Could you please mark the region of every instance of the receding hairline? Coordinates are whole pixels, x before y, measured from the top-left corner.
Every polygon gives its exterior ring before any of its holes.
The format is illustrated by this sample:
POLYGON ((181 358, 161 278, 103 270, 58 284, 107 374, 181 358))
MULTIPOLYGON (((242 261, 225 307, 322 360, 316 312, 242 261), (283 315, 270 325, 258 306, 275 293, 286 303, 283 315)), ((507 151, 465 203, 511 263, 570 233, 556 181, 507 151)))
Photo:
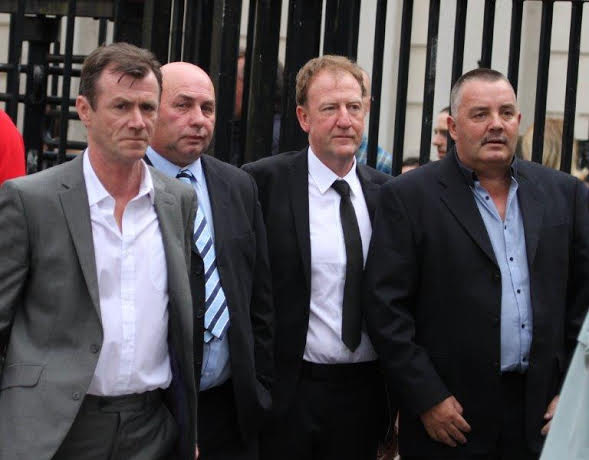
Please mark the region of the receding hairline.
POLYGON ((180 61, 165 64, 165 65, 161 67, 162 77, 162 92, 167 94, 166 90, 169 85, 170 80, 177 84, 177 83, 182 81, 182 77, 186 75, 186 71, 193 72, 194 76, 198 76, 205 79, 210 87, 214 100, 215 98, 215 92, 214 85, 211 78, 205 70, 196 65, 191 63, 180 61), (168 84, 165 84, 167 80, 168 84))
POLYGON ((450 113, 454 116, 456 116, 462 96, 464 86, 472 82, 480 81, 484 82, 493 83, 502 81, 506 83, 513 92, 515 101, 515 106, 517 109, 517 98, 510 81, 501 73, 493 69, 479 68, 470 71, 462 75, 457 81, 452 88, 450 96, 450 113))

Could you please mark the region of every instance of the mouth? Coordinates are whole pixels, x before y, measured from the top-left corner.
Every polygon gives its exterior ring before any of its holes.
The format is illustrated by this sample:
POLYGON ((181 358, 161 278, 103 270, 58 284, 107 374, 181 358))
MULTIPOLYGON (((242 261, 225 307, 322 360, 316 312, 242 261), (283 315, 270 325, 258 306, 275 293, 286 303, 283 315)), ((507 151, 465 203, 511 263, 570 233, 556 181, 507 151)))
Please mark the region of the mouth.
POLYGON ((498 137, 500 138, 484 138, 482 142, 482 145, 490 144, 499 145, 506 145, 507 143, 507 139, 503 137, 498 137))

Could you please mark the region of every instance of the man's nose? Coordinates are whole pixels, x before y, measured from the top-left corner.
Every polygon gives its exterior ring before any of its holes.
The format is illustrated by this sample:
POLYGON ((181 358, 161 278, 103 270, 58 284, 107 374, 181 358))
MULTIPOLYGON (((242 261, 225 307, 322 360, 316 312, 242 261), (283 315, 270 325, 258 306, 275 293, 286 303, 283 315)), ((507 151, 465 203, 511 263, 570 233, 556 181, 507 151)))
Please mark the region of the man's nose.
POLYGON ((349 127, 351 124, 351 116, 347 108, 348 107, 343 106, 339 108, 338 113, 338 117, 337 122, 338 126, 343 127, 349 127))
POLYGON ((136 106, 131 111, 129 123, 130 126, 136 129, 143 129, 145 126, 145 121, 140 107, 136 106))

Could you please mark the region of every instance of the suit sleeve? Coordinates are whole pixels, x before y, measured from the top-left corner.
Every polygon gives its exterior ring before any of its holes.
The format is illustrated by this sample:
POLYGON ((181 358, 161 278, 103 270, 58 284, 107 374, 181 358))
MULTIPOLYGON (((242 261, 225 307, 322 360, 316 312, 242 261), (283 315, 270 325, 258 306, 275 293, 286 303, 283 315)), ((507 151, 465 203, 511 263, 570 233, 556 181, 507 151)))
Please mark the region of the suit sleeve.
POLYGON ((258 198, 258 192, 254 179, 249 177, 253 192, 254 209, 253 214, 256 243, 256 250, 250 313, 254 339, 254 348, 257 378, 269 392, 273 378, 273 342, 274 314, 271 284, 271 278, 266 231, 263 219, 262 210, 258 198))
POLYGON ((405 205, 395 191, 392 181, 382 187, 374 222, 370 248, 366 266, 364 300, 365 310, 368 332, 381 362, 389 388, 402 404, 405 407, 417 415, 422 413, 448 397, 450 393, 444 383, 438 375, 424 348, 416 342, 416 293, 420 285, 420 274, 418 248, 415 232, 405 205))
POLYGON ((25 283, 29 267, 28 252, 27 225, 22 200, 17 190, 12 183, 7 182, 0 189, 0 301, 0 377, 14 315, 19 303, 25 283))
POLYGON ((569 283, 567 293, 567 304, 565 335, 567 355, 567 361, 563 367, 562 381, 564 379, 564 372, 568 367, 569 362, 577 343, 577 338, 581 326, 584 320, 589 304, 589 191, 583 183, 577 180, 575 186, 572 247, 570 256, 569 283))

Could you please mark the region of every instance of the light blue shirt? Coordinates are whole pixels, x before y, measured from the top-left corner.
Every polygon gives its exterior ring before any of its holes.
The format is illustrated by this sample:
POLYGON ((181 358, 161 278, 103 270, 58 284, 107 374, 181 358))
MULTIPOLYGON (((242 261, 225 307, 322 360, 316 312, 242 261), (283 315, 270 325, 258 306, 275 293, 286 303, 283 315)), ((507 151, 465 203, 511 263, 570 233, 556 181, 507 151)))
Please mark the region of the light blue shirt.
MULTIPOLYGON (((384 173, 388 174, 392 174, 392 154, 386 151, 379 145, 377 148, 377 156, 376 169, 384 173)), ((362 138, 362 141, 358 149, 355 154, 356 159, 359 164, 367 164, 367 155, 368 139, 365 133, 362 138)))
MULTIPOLYGON (((230 367, 228 334, 224 334, 222 339, 214 338, 208 343, 203 343, 203 360, 201 370, 200 391, 205 390, 212 387, 217 386, 227 381, 230 376, 230 367)), ((187 169, 191 171, 197 181, 193 184, 198 200, 198 204, 205 215, 211 234, 214 244, 214 230, 212 209, 210 199, 202 165, 200 158, 183 168, 179 167, 162 156, 150 147, 148 147, 146 153, 153 166, 167 176, 175 178, 180 170, 187 169)))
POLYGON ((531 305, 529 274, 523 220, 517 197, 518 182, 512 175, 508 195, 504 221, 502 220, 490 195, 478 180, 474 180, 474 184, 471 188, 478 208, 490 239, 501 274, 502 293, 501 298, 501 371, 525 372, 528 368, 533 326, 533 317, 531 305))

